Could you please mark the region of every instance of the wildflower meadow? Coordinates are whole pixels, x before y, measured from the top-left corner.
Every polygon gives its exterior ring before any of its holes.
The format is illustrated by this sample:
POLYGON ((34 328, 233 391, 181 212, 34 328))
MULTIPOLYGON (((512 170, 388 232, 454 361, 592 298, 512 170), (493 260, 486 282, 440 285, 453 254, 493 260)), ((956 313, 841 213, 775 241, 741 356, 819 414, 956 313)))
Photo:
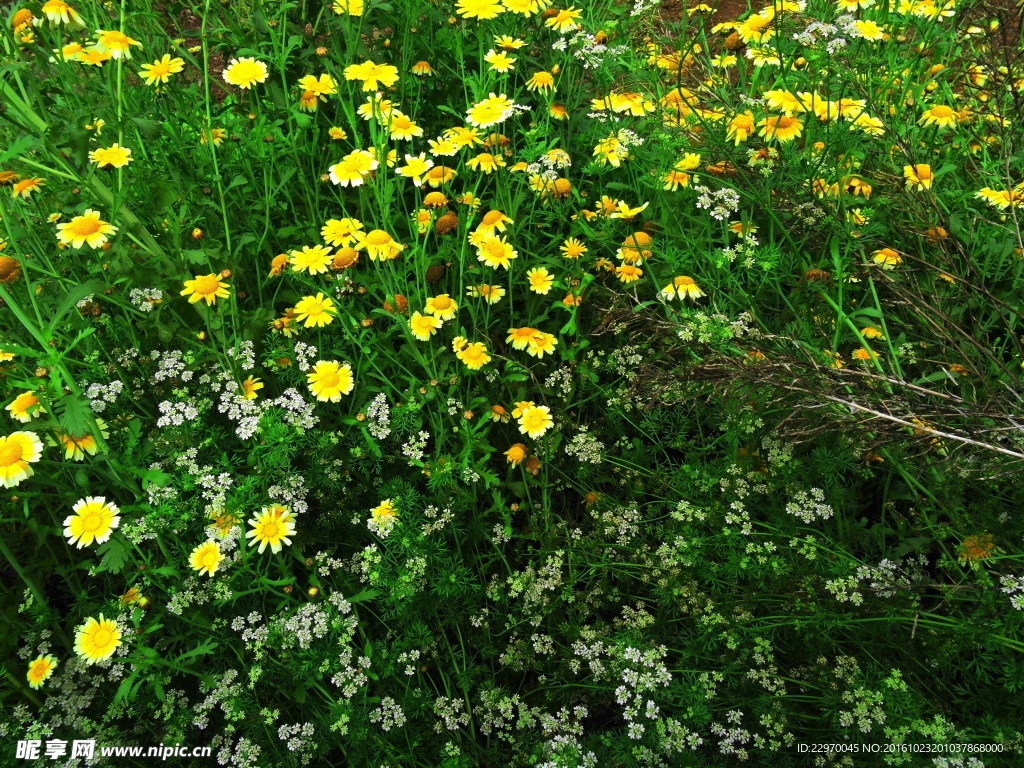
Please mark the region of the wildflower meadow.
POLYGON ((153 747, 167 764, 260 767, 912 766, 976 768, 1024 765, 1024 51, 1019 0, 722 0, 722 4, 649 0, 175 0, 17 0, 2 7, 0 103, 0 765, 154 765, 153 747))

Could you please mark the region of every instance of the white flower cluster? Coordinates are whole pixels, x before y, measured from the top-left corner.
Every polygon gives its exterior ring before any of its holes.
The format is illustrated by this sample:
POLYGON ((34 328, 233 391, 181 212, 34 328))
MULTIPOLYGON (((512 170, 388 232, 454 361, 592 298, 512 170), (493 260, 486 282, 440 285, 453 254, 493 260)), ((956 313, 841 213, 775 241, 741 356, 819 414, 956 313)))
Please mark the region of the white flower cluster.
POLYGON ((916 559, 908 558, 905 562, 899 563, 885 558, 876 566, 860 565, 852 576, 827 581, 824 587, 840 602, 849 602, 856 606, 862 605, 864 599, 861 590, 870 590, 875 592, 877 596, 885 598, 894 597, 899 591, 912 588, 917 584, 928 580, 928 574, 922 569, 927 563, 927 558, 923 554, 916 559))
MULTIPOLYGON (((229 736, 223 747, 217 751, 217 761, 219 765, 226 766, 230 765, 234 768, 256 768, 262 749, 259 745, 244 737, 240 738, 232 752, 229 736)), ((214 748, 220 746, 220 740, 225 738, 217 734, 211 743, 214 748)))
POLYGON ((247 650, 253 649, 257 650, 266 645, 269 639, 270 629, 269 625, 260 625, 264 617, 254 610, 247 617, 239 616, 234 619, 230 625, 232 630, 239 632, 247 650), (245 626, 248 621, 249 626, 245 626))
POLYGON ((551 389, 557 389, 563 398, 567 397, 571 394, 573 379, 572 366, 566 365, 558 368, 550 374, 544 382, 544 386, 551 389))
POLYGON ((564 51, 571 46, 573 55, 582 65, 586 69, 597 69, 607 57, 617 58, 630 49, 627 45, 608 46, 598 42, 595 36, 580 30, 570 38, 563 37, 552 45, 553 50, 564 51))
MULTIPOLYGON (((617 544, 621 546, 627 546, 640 532, 641 515, 635 503, 627 507, 615 507, 599 509, 593 508, 590 515, 603 525, 601 529, 604 535, 610 537, 614 536, 617 544)), ((610 557, 615 550, 609 550, 606 554, 610 557)))
POLYGON ((425 454, 425 449, 431 434, 427 431, 420 431, 415 438, 409 438, 402 448, 402 453, 409 461, 409 466, 413 466, 422 461, 425 454))
POLYGON ((162 401, 157 406, 161 415, 157 421, 157 427, 161 428, 169 426, 180 426, 186 421, 192 421, 199 417, 200 411, 198 404, 191 401, 178 402, 162 401))
POLYGON ((708 210, 710 215, 718 221, 728 221, 734 213, 739 210, 740 196, 734 189, 722 188, 713 192, 707 187, 698 184, 694 188, 698 195, 696 205, 697 209, 708 210))
POLYGON ((371 660, 367 657, 359 657, 357 664, 353 665, 354 650, 347 644, 339 656, 342 669, 331 678, 331 682, 341 689, 341 693, 346 699, 350 699, 362 688, 368 683, 368 677, 364 671, 371 666, 371 660))
POLYGON ((454 513, 447 507, 441 510, 432 505, 428 505, 424 511, 424 515, 433 522, 427 523, 422 526, 423 535, 427 536, 433 533, 441 530, 450 522, 454 519, 454 513))
POLYGON ((667 648, 650 649, 644 652, 631 646, 623 650, 622 665, 619 673, 623 684, 617 687, 615 691, 616 702, 623 707, 623 717, 629 724, 627 734, 630 739, 639 740, 647 728, 638 719, 642 713, 644 718, 652 721, 658 719, 659 709, 653 700, 646 695, 658 686, 667 687, 671 681, 672 677, 662 660, 667 656, 667 648))
POLYGON ((855 723, 862 733, 870 733, 874 724, 883 725, 886 719, 886 714, 883 707, 884 697, 880 691, 875 691, 862 687, 843 692, 842 701, 846 704, 852 705, 852 708, 839 710, 839 722, 842 727, 849 728, 855 723))
MULTIPOLYGON (((513 600, 522 597, 523 603, 523 612, 530 620, 533 626, 539 626, 552 598, 546 593, 554 593, 562 584, 562 570, 565 553, 562 549, 550 554, 542 567, 536 570, 531 562, 524 571, 514 573, 507 578, 508 597, 513 600)), ((499 591, 501 586, 491 585, 499 591)), ((488 592, 496 591, 489 587, 488 592)))
POLYGON ((245 713, 240 704, 243 691, 241 684, 237 681, 239 674, 237 670, 229 669, 212 685, 203 682, 201 690, 207 697, 192 709, 196 716, 193 720, 193 725, 201 731, 209 725, 210 712, 219 705, 225 717, 229 722, 244 719, 245 713))
POLYGON ((163 293, 160 289, 134 288, 129 293, 129 300, 132 305, 142 312, 146 313, 150 312, 154 309, 156 304, 162 302, 163 293))
POLYGON ((402 727, 406 722, 406 718, 401 707, 392 697, 387 696, 383 698, 379 707, 371 711, 368 718, 371 723, 380 723, 380 727, 386 732, 394 728, 402 727))
POLYGON ((421 652, 417 649, 415 649, 410 651, 402 652, 399 656, 397 660, 400 665, 405 664, 404 674, 408 676, 413 676, 415 673, 415 662, 420 658, 421 652))
POLYGON ((305 487, 305 480, 303 476, 296 473, 292 473, 284 478, 280 483, 269 487, 267 491, 268 496, 272 501, 288 507, 296 514, 302 514, 308 511, 308 505, 306 498, 309 492, 305 487))
POLYGON ((255 365, 255 356, 254 343, 250 340, 244 340, 237 344, 237 348, 229 348, 227 351, 229 357, 237 358, 242 369, 247 371, 253 369, 255 365))
POLYGON ((1024 577, 1006 576, 1002 576, 1000 580, 1001 586, 1001 591, 1011 596, 1011 604, 1017 611, 1024 611, 1024 577))
POLYGON ((808 525, 819 519, 830 519, 833 515, 833 510, 830 505, 824 503, 824 491, 817 488, 812 488, 808 491, 800 490, 795 493, 792 499, 785 507, 787 513, 798 517, 808 525))
POLYGON ((280 408, 284 411, 283 420, 289 425, 303 432, 313 428, 319 421, 319 417, 314 414, 314 405, 306 402, 301 394, 294 388, 287 388, 280 397, 268 402, 268 406, 274 406, 280 408))
POLYGON ((303 342, 299 341, 294 344, 294 350, 297 362, 297 366, 300 371, 304 372, 308 370, 310 366, 310 360, 316 358, 318 351, 316 346, 306 344, 303 342))
POLYGON ((201 589, 200 583, 196 577, 190 576, 184 583, 181 589, 173 593, 166 607, 168 611, 177 616, 181 616, 187 608, 193 605, 201 605, 207 603, 211 597, 209 592, 201 589))
POLYGON ((581 426, 577 435, 565 445, 565 450, 568 455, 574 457, 581 463, 601 464, 602 460, 602 452, 604 445, 588 432, 588 427, 581 426))
POLYGON ((439 696, 434 703, 434 712, 440 719, 434 724, 434 731, 441 734, 443 730, 456 731, 461 726, 468 726, 470 721, 469 713, 464 711, 464 703, 462 699, 439 696))
POLYGON ((264 410, 264 405, 255 400, 248 400, 240 390, 240 386, 233 380, 227 380, 221 393, 218 408, 219 412, 227 415, 230 420, 236 423, 236 434, 241 440, 246 440, 254 436, 258 430, 260 417, 264 410))
POLYGON ((315 731, 314 726, 309 722, 290 725, 281 725, 278 730, 278 738, 286 743, 287 749, 292 752, 299 752, 299 763, 305 765, 310 762, 315 745, 312 739, 315 731))
POLYGON ((369 431, 376 439, 381 440, 385 439, 391 432, 390 425, 390 409, 386 394, 382 392, 377 395, 371 402, 367 409, 366 413, 368 422, 367 426, 369 431))
POLYGON ((104 412, 108 405, 113 404, 124 389, 124 384, 119 380, 114 380, 105 385, 100 383, 93 383, 88 386, 84 396, 90 400, 90 408, 97 414, 104 412))
POLYGON ((183 360, 183 353, 179 350, 173 350, 162 354, 157 350, 153 350, 150 354, 150 360, 159 361, 157 370, 153 373, 153 380, 159 382, 176 378, 182 382, 189 382, 194 375, 193 371, 187 369, 186 364, 183 360))

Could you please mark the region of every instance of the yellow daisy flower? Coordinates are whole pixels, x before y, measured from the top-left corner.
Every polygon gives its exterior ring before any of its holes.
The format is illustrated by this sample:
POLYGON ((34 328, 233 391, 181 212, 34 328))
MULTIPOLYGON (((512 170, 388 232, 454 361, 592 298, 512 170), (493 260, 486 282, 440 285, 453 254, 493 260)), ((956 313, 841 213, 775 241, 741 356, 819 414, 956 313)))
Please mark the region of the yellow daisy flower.
POLYGON ((304 322, 305 328, 316 327, 324 327, 332 322, 337 311, 331 299, 319 291, 315 296, 304 296, 294 307, 296 321, 304 322))
POLYGON ((268 68, 265 63, 252 57, 243 57, 239 59, 231 59, 229 66, 222 71, 222 77, 228 84, 236 86, 243 90, 250 89, 253 85, 265 82, 268 76, 268 68))
POLYGON ((211 577, 218 569, 219 564, 223 558, 220 548, 217 542, 213 541, 207 541, 193 549, 189 559, 191 568, 199 572, 200 577, 205 573, 211 577))
POLYGON ((68 539, 69 545, 77 543, 77 548, 88 546, 95 542, 101 544, 109 539, 113 529, 118 527, 120 518, 118 514, 119 510, 116 504, 106 502, 105 497, 87 497, 76 502, 73 508, 74 514, 67 517, 64 521, 64 534, 68 539))
POLYGON ((312 394, 321 402, 340 402, 341 396, 350 394, 354 388, 354 377, 350 364, 333 361, 318 361, 307 375, 307 380, 312 394))
POLYGON ((184 289, 180 292, 180 296, 190 296, 189 303, 195 303, 201 300, 205 300, 208 306, 216 302, 217 298, 228 298, 228 283, 221 281, 219 272, 206 275, 196 276, 191 280, 184 281, 184 289))
POLYGON ((33 475, 33 468, 28 464, 38 462, 42 456, 43 447, 42 443, 34 432, 24 431, 16 431, 5 437, 0 437, 0 485, 6 488, 16 487, 23 480, 33 475))
POLYGON ((121 632, 117 624, 113 621, 105 618, 101 612, 98 619, 89 617, 85 623, 76 630, 75 643, 75 652, 89 664, 99 662, 111 657, 120 645, 121 632))
POLYGON ((248 524, 254 528, 246 533, 246 538, 252 539, 248 546, 260 545, 258 551, 261 555, 269 544, 273 554, 281 552, 282 544, 291 545, 291 539, 287 537, 296 534, 293 514, 286 507, 279 505, 273 505, 263 508, 259 514, 248 521, 248 524))
POLYGON ((53 655, 41 655, 29 663, 27 675, 27 679, 32 689, 39 689, 49 677, 51 677, 59 661, 53 655))

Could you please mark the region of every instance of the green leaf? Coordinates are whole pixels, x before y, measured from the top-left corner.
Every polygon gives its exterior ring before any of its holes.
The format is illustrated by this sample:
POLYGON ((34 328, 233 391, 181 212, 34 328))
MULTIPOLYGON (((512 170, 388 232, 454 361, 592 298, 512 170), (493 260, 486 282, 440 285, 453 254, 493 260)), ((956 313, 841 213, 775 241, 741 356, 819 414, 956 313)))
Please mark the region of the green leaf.
POLYGON ((100 565, 97 567, 96 572, 109 572, 116 575, 122 571, 128 559, 129 551, 119 539, 113 537, 98 548, 97 553, 103 556, 100 565))
POLYGON ((182 255, 191 263, 199 265, 203 265, 207 264, 207 256, 203 250, 188 249, 190 250, 181 250, 182 255))
POLYGON ((18 139, 4 152, 0 156, 0 165, 25 153, 38 145, 39 141, 34 137, 25 135, 18 139))
POLYGON ((364 589, 355 595, 346 599, 350 603, 356 603, 365 602, 374 599, 380 594, 379 590, 373 589, 364 589))
POLYGON ((106 285, 105 281, 95 280, 90 280, 86 282, 78 285, 68 292, 55 309, 48 327, 49 332, 52 333, 61 319, 80 301, 87 296, 94 294, 102 290, 106 285))
POLYGON ((162 128, 162 124, 155 120, 147 118, 137 117, 132 117, 131 120, 139 129, 142 135, 146 139, 152 139, 158 136, 162 128))
POLYGON ((66 395, 56 402, 55 407, 59 423, 63 431, 73 436, 79 436, 91 433, 90 423, 94 415, 85 398, 80 394, 66 395))

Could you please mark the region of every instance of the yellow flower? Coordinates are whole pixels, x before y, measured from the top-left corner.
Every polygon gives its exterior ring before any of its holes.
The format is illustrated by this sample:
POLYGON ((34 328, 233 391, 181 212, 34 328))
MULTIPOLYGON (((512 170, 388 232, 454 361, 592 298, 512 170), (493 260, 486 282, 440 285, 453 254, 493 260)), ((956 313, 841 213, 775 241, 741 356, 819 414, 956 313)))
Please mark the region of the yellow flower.
POLYGON ((192 552, 189 560, 191 568, 199 572, 200 577, 204 572, 211 577, 218 569, 219 564, 223 558, 220 548, 217 542, 213 541, 208 541, 196 547, 192 552))
POLYGON ((781 112, 788 117, 792 117, 797 114, 807 111, 805 106, 799 98, 790 92, 782 90, 772 90, 763 92, 767 102, 767 107, 771 110, 781 112))
MULTIPOLYGON (((414 138, 423 136, 423 129, 419 126, 403 113, 398 110, 392 110, 387 124, 390 130, 390 138, 394 140, 410 140, 414 138)), ((389 162, 389 166, 393 164, 389 162)))
POLYGON ((931 166, 927 164, 917 164, 904 166, 904 176, 906 180, 907 189, 915 189, 918 191, 931 188, 933 179, 931 166))
POLYGON ((317 245, 312 247, 303 246, 301 251, 292 250, 290 261, 293 271, 298 273, 307 272, 311 275, 326 273, 332 260, 330 247, 317 245))
POLYGON ((561 34, 574 30, 578 27, 577 19, 582 15, 582 11, 575 8, 575 6, 571 6, 567 9, 561 10, 554 15, 545 20, 545 26, 550 28, 561 34))
POLYGON ((526 458, 528 450, 525 444, 519 443, 515 443, 503 454, 507 457, 507 460, 513 467, 517 466, 526 458))
POLYGON ((307 380, 312 394, 321 402, 340 402, 341 396, 350 394, 354 388, 354 377, 350 364, 333 361, 318 361, 307 375, 307 380))
POLYGON ((228 67, 222 71, 222 76, 225 82, 243 89, 249 89, 255 84, 265 82, 268 76, 268 67, 264 62, 257 60, 253 57, 243 57, 239 59, 231 59, 228 67))
POLYGON ((554 78, 550 72, 544 71, 537 71, 527 82, 527 89, 531 91, 541 90, 550 93, 555 91, 554 78))
POLYGON ((893 249, 887 247, 874 251, 872 255, 875 263, 881 265, 884 270, 891 270, 902 263, 902 257, 893 249))
POLYGON ((510 266, 510 261, 518 257, 517 251, 503 238, 499 236, 487 236, 478 247, 477 259, 493 269, 504 267, 507 271, 510 266))
POLYGON ((441 294, 427 300, 425 308, 425 312, 439 318, 444 321, 448 321, 454 319, 458 310, 458 304, 447 294, 441 294))
POLYGON ((337 141, 343 140, 347 138, 347 134, 342 128, 338 127, 331 127, 328 132, 331 139, 337 141))
POLYGON ((257 391, 264 388, 264 384, 257 378, 250 375, 247 379, 242 382, 242 389, 246 400, 255 400, 258 396, 257 391))
POLYGON ((745 141, 754 131, 756 127, 755 120, 752 112, 748 110, 733 117, 727 129, 727 138, 733 139, 736 146, 745 141))
POLYGON ((576 238, 567 238, 559 249, 567 259, 579 259, 583 254, 587 253, 588 249, 581 241, 576 238))
POLYGON ((552 288, 554 281, 554 277, 543 267, 530 269, 527 274, 530 290, 541 295, 546 295, 552 288))
POLYGON ((467 122, 479 128, 486 128, 502 122, 514 113, 515 103, 504 94, 499 96, 491 92, 487 98, 473 105, 467 112, 467 122))
POLYGON ((553 421, 550 415, 550 409, 546 406, 529 406, 523 410, 522 414, 518 420, 521 432, 533 438, 538 438, 544 435, 553 424, 553 421))
POLYGON ((616 275, 620 281, 627 284, 639 280, 643 276, 643 271, 637 267, 627 263, 615 268, 616 275))
POLYGON ((433 334, 442 326, 442 322, 438 317, 431 315, 422 315, 418 311, 413 313, 410 319, 409 324, 410 329, 415 338, 421 341, 428 341, 433 334))
MULTIPOLYGON (((212 134, 214 146, 219 146, 222 144, 223 140, 227 134, 226 130, 219 128, 214 128, 209 130, 212 134)), ((208 144, 207 132, 205 129, 200 135, 200 143, 204 146, 208 144)))
POLYGON ((23 480, 33 475, 33 469, 28 464, 37 462, 41 458, 43 449, 42 443, 34 432, 24 431, 16 431, 5 437, 0 437, 0 483, 6 488, 15 487, 23 480))
POLYGON ((426 158, 426 153, 420 153, 419 157, 408 154, 405 155, 406 165, 396 169, 397 174, 411 179, 416 187, 421 186, 423 177, 434 165, 433 161, 426 158))
POLYGON ((68 544, 77 544, 77 549, 94 543, 104 543, 109 539, 113 529, 119 526, 119 508, 113 503, 107 503, 105 497, 87 497, 76 502, 73 508, 74 514, 67 517, 64 521, 64 534, 68 539, 68 544))
POLYGON ((769 116, 757 124, 760 129, 758 135, 769 140, 776 140, 783 143, 793 140, 801 135, 803 128, 803 124, 798 118, 785 116, 769 116))
POLYGON ((498 52, 492 49, 484 56, 484 61, 489 64, 490 70, 501 73, 505 73, 514 69, 513 65, 518 59, 511 57, 505 52, 498 52))
POLYGON ((246 538, 250 538, 249 546, 259 545, 258 553, 262 554, 269 543, 273 554, 281 552, 282 544, 290 545, 292 541, 288 537, 296 534, 293 515, 286 507, 279 505, 273 505, 263 508, 258 515, 250 519, 247 523, 254 528, 246 533, 246 538))
POLYGON ((869 41, 875 41, 883 39, 886 33, 883 27, 879 26, 876 22, 869 20, 856 20, 853 24, 862 38, 869 41))
POLYGON ((325 224, 320 233, 325 242, 330 245, 347 247, 357 239, 357 235, 364 225, 357 219, 349 218, 338 219, 329 219, 325 224))
POLYGON ((180 292, 180 296, 190 296, 189 303, 194 303, 205 299, 208 306, 214 304, 217 298, 228 298, 228 283, 222 282, 218 273, 212 273, 208 275, 196 276, 191 280, 184 281, 184 289, 180 292))
POLYGON ((514 349, 519 350, 525 350, 531 341, 539 332, 538 330, 527 326, 517 328, 510 328, 505 342, 512 343, 514 349))
POLYGON ((940 128, 955 127, 959 121, 959 113, 948 106, 942 105, 933 105, 924 111, 919 123, 923 123, 926 126, 935 125, 940 128))
POLYGON ((76 630, 75 643, 75 652, 89 664, 105 660, 114 654, 120 644, 121 632, 117 624, 113 621, 105 618, 101 612, 99 619, 90 618, 80 627, 76 630))
POLYGON ((74 60, 90 66, 100 66, 104 63, 112 58, 111 52, 94 47, 80 51, 75 55, 74 60))
POLYGON ((338 163, 329 168, 329 175, 332 182, 337 185, 357 187, 361 185, 368 174, 380 165, 374 155, 364 150, 355 150, 347 155, 338 163))
POLYGON ((27 391, 18 395, 6 408, 9 412, 12 418, 22 423, 28 423, 33 418, 43 412, 44 412, 37 397, 33 391, 27 391))
MULTIPOLYGON (((79 461, 84 460, 85 454, 96 455, 98 448, 98 444, 95 437, 92 433, 86 433, 82 435, 73 436, 59 430, 55 433, 57 439, 64 450, 65 459, 79 461)), ((96 418, 96 424, 104 438, 110 437, 102 419, 96 418)), ((57 445, 51 438, 47 438, 47 444, 52 445, 57 445)))
POLYGON ((27 679, 31 688, 36 689, 41 688, 43 684, 53 673, 59 661, 53 655, 41 655, 29 663, 27 675, 27 679))
POLYGON ((411 72, 414 74, 420 76, 430 76, 434 75, 434 71, 428 61, 419 61, 411 67, 411 72))
POLYGON ((121 147, 115 142, 110 148, 98 148, 90 153, 90 159, 100 167, 109 166, 116 168, 120 168, 125 166, 131 162, 131 149, 121 147))
POLYGON ((141 75, 145 79, 146 85, 152 85, 155 83, 167 83, 170 76, 181 72, 184 67, 184 60, 180 58, 171 58, 170 54, 164 54, 162 58, 151 64, 143 64, 140 69, 141 75))
POLYGON ((116 31, 96 30, 97 38, 96 47, 99 51, 109 53, 115 60, 120 58, 131 59, 131 55, 130 46, 135 46, 142 47, 142 43, 132 39, 120 31, 116 31))
POLYGON ((884 335, 881 330, 871 326, 866 327, 861 329, 861 335, 867 339, 880 339, 884 340, 884 335))
POLYGON ((364 235, 361 231, 356 233, 358 242, 355 246, 355 250, 365 250, 372 261, 393 259, 398 258, 405 246, 396 242, 391 235, 383 230, 372 230, 364 235))
POLYGON ((458 359, 462 361, 470 370, 477 370, 490 361, 491 357, 487 351, 486 345, 481 342, 474 342, 466 345, 456 353, 458 359))
POLYGON ((388 523, 394 521, 397 517, 397 510, 392 499, 385 499, 376 507, 371 509, 372 518, 379 523, 388 523))
POLYGON ((467 295, 480 297, 485 299, 490 304, 497 304, 505 294, 505 290, 502 286, 495 285, 481 284, 483 285, 471 286, 467 289, 467 295))
POLYGON ((334 0, 332 6, 332 10, 339 15, 347 14, 353 16, 359 16, 363 14, 364 8, 364 0, 334 0))
POLYGON ((528 354, 539 359, 543 358, 544 354, 552 354, 557 343, 557 339, 551 334, 537 330, 530 339, 526 350, 528 354))
POLYGON ((678 296, 680 299, 691 298, 695 300, 706 295, 696 284, 692 278, 687 276, 677 276, 672 283, 662 289, 661 294, 668 299, 672 299, 678 296))
POLYGON ((66 25, 71 25, 84 26, 85 22, 77 12, 62 0, 48 0, 43 5, 40 12, 47 18, 52 26, 56 26, 62 23, 66 25))
POLYGON ((465 164, 474 170, 480 170, 488 175, 494 171, 499 167, 506 167, 504 159, 500 154, 496 155, 484 152, 477 155, 467 161, 465 164))
POLYGON ((396 67, 386 64, 379 64, 370 60, 357 64, 353 64, 345 68, 344 73, 346 80, 352 81, 361 80, 363 91, 376 91, 380 86, 389 87, 399 80, 399 72, 396 67))
POLYGON ((495 18, 505 10, 497 0, 459 0, 456 7, 456 12, 465 18, 476 18, 481 21, 495 18))
POLYGON ((111 225, 101 220, 99 212, 87 208, 82 215, 74 217, 70 222, 57 225, 57 239, 65 245, 71 245, 75 248, 81 247, 86 242, 91 248, 100 248, 107 240, 106 235, 116 233, 118 228, 111 225))
POLYGON ((305 328, 316 327, 324 327, 332 322, 337 311, 331 299, 319 292, 314 296, 305 296, 295 305, 295 319, 300 322, 304 321, 305 328))
POLYGON ((13 185, 12 192, 12 198, 21 197, 28 200, 31 193, 39 190, 44 181, 42 178, 30 178, 21 179, 13 185))

